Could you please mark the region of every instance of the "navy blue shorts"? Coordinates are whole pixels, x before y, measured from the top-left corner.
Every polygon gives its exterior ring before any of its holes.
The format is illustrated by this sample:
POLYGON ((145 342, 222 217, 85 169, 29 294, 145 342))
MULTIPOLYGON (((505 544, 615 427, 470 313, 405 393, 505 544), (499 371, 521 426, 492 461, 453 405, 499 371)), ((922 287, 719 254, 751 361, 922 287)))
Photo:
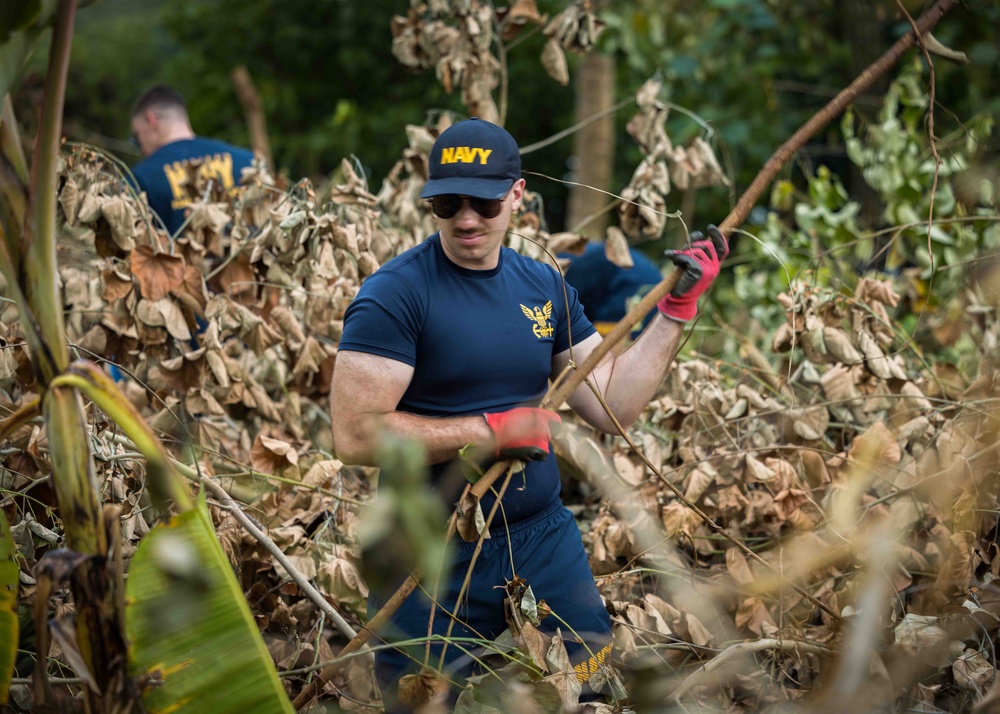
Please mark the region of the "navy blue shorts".
MULTIPOLYGON (((473 570, 471 581, 451 632, 451 638, 474 638, 491 641, 508 628, 504 616, 504 586, 515 574, 529 584, 537 601, 544 600, 554 614, 542 619, 538 629, 550 635, 559 627, 580 680, 584 682, 611 650, 611 621, 598 593, 577 526, 571 512, 558 500, 535 516, 505 528, 494 523, 473 570)), ((398 706, 396 683, 402 675, 419 671, 425 659, 425 644, 377 650, 375 673, 388 712, 407 711, 398 706)), ((394 642, 427 637, 431 606, 428 594, 419 588, 407 598, 381 633, 382 642, 394 642)), ((447 631, 457 598, 477 544, 457 540, 450 581, 442 585, 439 606, 434 613, 433 632, 443 636, 447 631)), ((444 673, 460 690, 466 677, 476 671, 476 658, 494 652, 475 643, 453 642, 446 649, 444 673)), ((372 617, 392 592, 387 592, 382 599, 369 597, 368 612, 372 617)), ((438 667, 442 645, 434 642, 428 665, 438 667)))

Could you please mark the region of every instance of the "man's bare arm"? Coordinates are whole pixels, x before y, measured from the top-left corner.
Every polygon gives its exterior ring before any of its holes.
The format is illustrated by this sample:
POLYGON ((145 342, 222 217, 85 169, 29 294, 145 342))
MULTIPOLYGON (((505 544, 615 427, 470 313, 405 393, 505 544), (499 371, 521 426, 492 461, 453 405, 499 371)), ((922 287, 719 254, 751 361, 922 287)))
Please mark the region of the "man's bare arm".
MULTIPOLYGON (((684 325, 657 314, 635 342, 619 355, 609 353, 593 371, 587 381, 596 386, 618 421, 626 428, 636 419, 653 396, 670 366, 676 353, 684 325)), ((616 428, 586 381, 568 399, 569 405, 586 421, 596 428, 609 433, 618 433, 616 428)), ((595 334, 573 347, 572 360, 579 366, 601 341, 600 335, 595 334)), ((559 375, 569 363, 571 351, 567 350, 555 356, 553 375, 559 375)))
MULTIPOLYGON (((696 317, 698 300, 719 274, 722 261, 728 256, 729 248, 725 236, 713 225, 708 225, 708 240, 699 232, 690 233, 690 246, 680 250, 668 250, 664 253, 681 271, 673 290, 657 303, 658 313, 636 341, 617 358, 609 353, 586 380, 595 386, 623 428, 631 424, 652 397, 675 356, 684 324, 696 317)), ((577 413, 596 428, 613 433, 617 430, 591 389, 584 382, 568 400, 577 413)), ((593 335, 573 349, 572 357, 578 365, 600 344, 600 336, 593 335)), ((554 374, 559 374, 570 361, 568 349, 553 359, 554 374)))
POLYGON ((488 444, 492 439, 492 434, 484 418, 480 416, 437 418, 425 417, 398 411, 397 407, 413 376, 413 368, 404 363, 380 356, 351 351, 342 351, 337 354, 331 388, 331 414, 333 425, 334 445, 338 458, 349 464, 378 465, 376 459, 379 435, 384 430, 420 441, 427 451, 429 463, 442 462, 455 457, 458 450, 469 443, 488 444))

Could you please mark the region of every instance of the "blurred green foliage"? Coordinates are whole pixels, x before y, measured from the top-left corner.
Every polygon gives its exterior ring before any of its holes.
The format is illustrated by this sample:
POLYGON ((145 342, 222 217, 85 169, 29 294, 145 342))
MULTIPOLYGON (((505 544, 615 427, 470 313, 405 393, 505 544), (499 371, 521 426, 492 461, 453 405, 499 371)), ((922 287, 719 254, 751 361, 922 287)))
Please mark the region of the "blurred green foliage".
POLYGON ((937 168, 927 129, 929 90, 919 59, 906 63, 887 91, 875 121, 858 130, 856 114, 848 112, 839 124, 850 160, 856 164, 884 210, 874 223, 862 220, 859 203, 851 197, 840 178, 823 165, 807 176, 804 189, 785 178, 774 183, 764 224, 737 237, 741 251, 732 262, 733 280, 721 282, 711 293, 712 307, 725 317, 733 304, 748 305, 748 312, 731 320, 740 332, 765 338, 785 320, 784 309, 775 298, 797 282, 850 295, 859 277, 892 278, 903 297, 897 315, 904 329, 916 334, 919 343, 933 348, 932 360, 950 360, 974 367, 981 349, 967 340, 956 346, 934 342, 933 330, 949 320, 956 321, 974 266, 995 257, 1000 249, 1000 218, 996 198, 1000 172, 983 179, 978 191, 957 190, 956 182, 992 136, 993 116, 981 113, 948 135, 937 134, 935 145, 941 161, 937 168), (933 196, 934 222, 928 229, 927 221, 933 196), (922 324, 902 317, 923 315, 922 324))
MULTIPOLYGON (((391 54, 390 18, 408 11, 409 0, 361 4, 343 0, 102 0, 79 14, 67 100, 66 125, 69 138, 103 143, 131 163, 139 157, 127 146, 129 108, 140 91, 157 82, 171 82, 188 96, 195 131, 245 145, 250 139, 228 75, 238 63, 247 66, 262 98, 276 162, 289 177, 327 178, 345 156, 357 156, 376 191, 405 146, 404 127, 443 109, 463 113, 458 93, 447 95, 430 72, 411 74, 391 54)), ((666 126, 674 144, 685 144, 696 134, 709 140, 734 180, 732 189, 702 189, 685 198, 679 190, 667 197, 667 211, 681 209, 690 228, 721 220, 770 154, 870 61, 910 28, 893 4, 842 0, 607 0, 598 6, 606 27, 597 48, 618 58, 617 97, 626 98, 655 73, 664 78, 663 100, 675 105, 666 126)), ((913 264, 926 282, 931 264, 962 263, 996 238, 984 223, 954 221, 931 230, 929 251, 926 227, 892 228, 926 218, 934 165, 926 137, 927 73, 916 52, 911 52, 903 75, 883 104, 890 76, 857 101, 847 115, 810 141, 776 181, 769 208, 755 209, 745 227, 758 238, 736 238, 731 263, 736 278, 713 291, 715 304, 725 316, 728 304, 744 304, 766 326, 781 318, 773 299, 790 277, 809 269, 811 279, 848 290, 858 271, 872 264, 894 270, 913 264)), ((934 210, 938 219, 995 212, 996 193, 977 189, 957 196, 953 179, 969 162, 995 163, 996 141, 988 132, 1000 109, 999 3, 958 3, 934 31, 938 41, 968 54, 972 64, 959 66, 937 57, 935 129, 942 157, 934 210)), ((573 124, 573 80, 580 58, 569 55, 571 84, 564 88, 546 74, 538 61, 545 39, 540 27, 530 26, 506 48, 509 89, 507 126, 524 146, 545 138, 573 124)), ((525 156, 524 168, 551 178, 528 175, 530 187, 543 195, 552 230, 560 230, 567 189, 560 180, 573 177, 571 137, 525 156)), ((625 187, 642 154, 624 129, 633 109, 627 106, 616 115, 615 191, 625 187)), ((17 114, 31 132, 31 102, 38 97, 44 54, 40 49, 22 80, 17 114)), ((954 294, 963 272, 939 272, 925 301, 933 307, 937 295, 954 294)), ((680 221, 669 221, 664 238, 638 246, 653 257, 682 240, 680 221)), ((537 0, 540 11, 551 17, 567 5, 566 0, 537 0)), ((905 2, 915 17, 922 4, 905 2)))
MULTIPOLYGON (((127 146, 129 108, 140 92, 159 81, 174 84, 188 97, 195 131, 241 144, 249 143, 248 133, 228 75, 235 65, 246 64, 261 96, 276 162, 291 178, 327 176, 344 156, 357 155, 377 188, 406 144, 402 129, 409 123, 421 123, 437 108, 463 112, 457 92, 448 96, 430 73, 408 72, 391 54, 390 18, 408 12, 408 0, 360 4, 349 0, 102 0, 79 14, 65 118, 71 138, 103 142, 132 163, 139 157, 127 146)), ((853 77, 851 27, 843 18, 842 2, 821 0, 787 3, 774 0, 607 0, 599 14, 607 23, 598 48, 619 58, 618 95, 626 98, 657 71, 665 78, 665 99, 700 116, 710 129, 675 110, 667 125, 674 143, 685 143, 697 133, 708 134, 736 179, 734 188, 698 192, 692 212, 697 225, 721 220, 738 194, 777 146, 853 77)), ((939 101, 963 121, 976 112, 1000 112, 1000 91, 994 69, 1000 62, 994 28, 1000 25, 1000 6, 988 2, 955 6, 935 34, 942 41, 968 53, 974 64, 962 68, 938 61, 939 101)), ((545 38, 538 27, 529 26, 507 52, 510 103, 506 125, 523 145, 542 140, 573 123, 573 88, 560 86, 543 72, 539 60, 545 38)), ((567 138, 525 157, 525 168, 557 179, 531 178, 531 187, 542 194, 557 229, 567 189, 557 181, 570 176, 572 142, 567 138)), ((834 128, 814 140, 797 161, 807 174, 821 161, 839 173, 847 166, 843 143, 834 128)), ((616 191, 625 186, 641 156, 624 128, 632 110, 627 107, 617 114, 616 191)), ((881 51, 908 28, 889 3, 864 7, 881 51)), ((30 98, 37 95, 44 52, 38 52, 22 86, 18 116, 31 127, 30 98)), ((538 0, 539 10, 551 17, 567 5, 566 0, 538 0)), ((663 242, 645 247, 652 255, 678 239, 679 223, 663 242)), ((857 105, 865 120, 875 102, 857 105)), ((670 197, 674 211, 682 202, 679 193, 670 197)), ((570 55, 571 78, 579 59, 570 55)))

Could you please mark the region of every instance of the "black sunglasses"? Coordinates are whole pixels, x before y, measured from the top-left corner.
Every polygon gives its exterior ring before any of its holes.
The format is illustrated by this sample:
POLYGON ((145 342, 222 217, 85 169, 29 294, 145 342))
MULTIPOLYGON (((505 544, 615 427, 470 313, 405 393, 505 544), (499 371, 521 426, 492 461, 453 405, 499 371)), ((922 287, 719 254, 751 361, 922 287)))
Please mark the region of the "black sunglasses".
POLYGON ((471 208, 482 217, 488 219, 494 218, 500 213, 505 196, 499 199, 485 199, 453 194, 442 194, 430 198, 431 209, 435 216, 441 219, 449 219, 455 216, 461 208, 464 201, 468 201, 471 208))

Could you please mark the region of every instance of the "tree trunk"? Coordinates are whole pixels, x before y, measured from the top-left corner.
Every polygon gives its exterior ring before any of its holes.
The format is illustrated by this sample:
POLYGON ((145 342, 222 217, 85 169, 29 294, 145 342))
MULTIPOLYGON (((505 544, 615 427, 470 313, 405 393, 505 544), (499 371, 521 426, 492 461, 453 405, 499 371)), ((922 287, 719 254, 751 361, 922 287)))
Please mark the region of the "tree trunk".
POLYGON ((262 155, 267 164, 267 169, 273 173, 276 169, 273 159, 266 123, 266 119, 261 100, 247 68, 243 65, 239 65, 232 70, 230 75, 246 120, 251 139, 251 145, 254 152, 262 155))
MULTIPOLYGON (((839 0, 837 10, 841 35, 850 48, 850 74, 855 77, 881 54, 880 50, 884 43, 884 29, 887 21, 882 12, 867 0, 839 0)), ((852 162, 848 162, 847 188, 851 196, 856 197, 861 205, 861 218, 870 225, 879 225, 882 209, 881 200, 877 192, 868 185, 863 176, 860 168, 852 162)), ((875 81, 871 91, 880 96, 885 95, 891 78, 884 75, 875 81)), ((877 254, 881 246, 873 245, 873 254, 877 254)), ((874 116, 866 118, 873 122, 874 116)), ((856 107, 859 112, 863 109, 856 107)))
MULTIPOLYGON (((574 135, 573 152, 577 162, 575 169, 576 182, 583 185, 570 187, 566 222, 566 230, 572 230, 586 218, 606 207, 610 198, 604 191, 612 191, 615 141, 614 116, 609 115, 584 127, 574 135)), ((615 57, 592 51, 586 55, 576 77, 576 89, 575 122, 581 122, 611 106, 615 100, 615 57)), ((589 237, 603 240, 610 213, 605 213, 587 224, 582 232, 589 237)))

